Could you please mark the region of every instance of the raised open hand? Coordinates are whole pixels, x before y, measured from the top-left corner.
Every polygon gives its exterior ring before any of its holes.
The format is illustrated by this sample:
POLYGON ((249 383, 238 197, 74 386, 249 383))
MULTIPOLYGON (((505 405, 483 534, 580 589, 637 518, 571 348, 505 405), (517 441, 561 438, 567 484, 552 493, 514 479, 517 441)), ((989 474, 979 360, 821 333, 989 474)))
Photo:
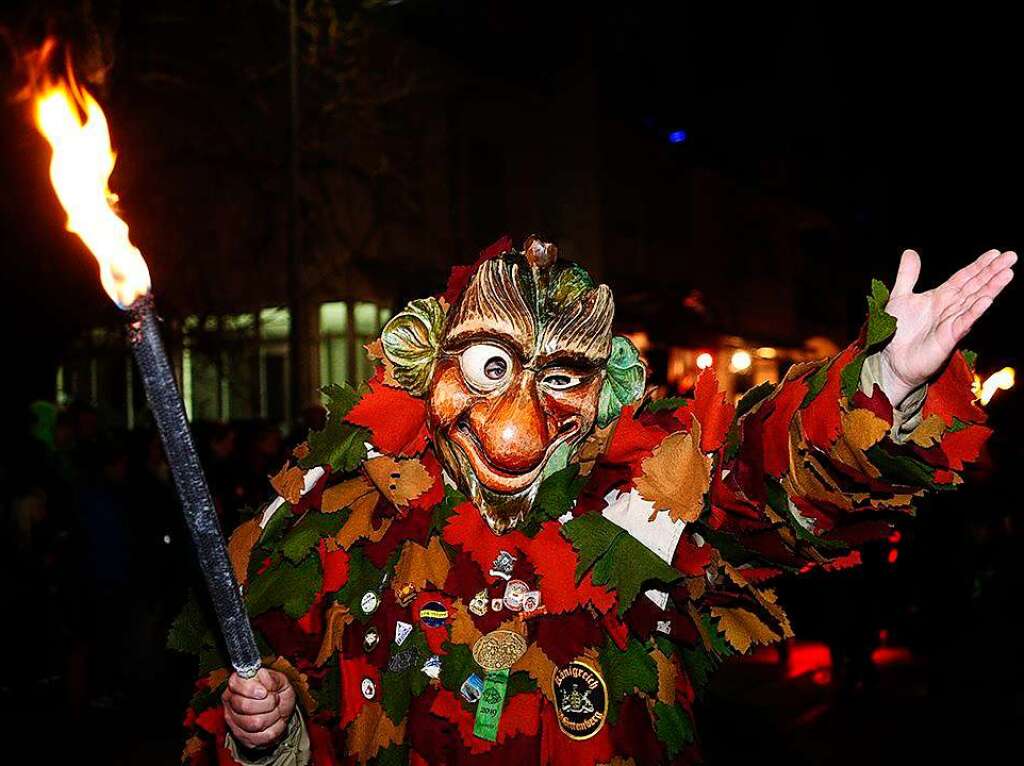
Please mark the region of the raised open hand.
POLYGON ((1018 258, 1014 252, 987 251, 973 262, 958 271, 939 287, 920 293, 913 292, 921 269, 921 259, 914 250, 905 250, 902 256, 896 281, 885 311, 897 319, 896 333, 882 352, 881 387, 890 401, 897 406, 914 389, 925 382, 940 369, 955 347, 1013 278, 1012 267, 1018 258))

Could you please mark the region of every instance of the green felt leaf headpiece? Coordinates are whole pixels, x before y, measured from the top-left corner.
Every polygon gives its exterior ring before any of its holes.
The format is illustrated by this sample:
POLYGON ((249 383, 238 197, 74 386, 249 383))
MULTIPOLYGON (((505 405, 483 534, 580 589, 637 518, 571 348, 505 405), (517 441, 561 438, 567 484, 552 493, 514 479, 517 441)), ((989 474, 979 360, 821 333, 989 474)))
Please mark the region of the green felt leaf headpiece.
POLYGON ((422 395, 428 386, 440 343, 445 313, 439 301, 433 297, 412 301, 386 324, 380 336, 384 354, 394 366, 394 378, 413 395, 422 395))

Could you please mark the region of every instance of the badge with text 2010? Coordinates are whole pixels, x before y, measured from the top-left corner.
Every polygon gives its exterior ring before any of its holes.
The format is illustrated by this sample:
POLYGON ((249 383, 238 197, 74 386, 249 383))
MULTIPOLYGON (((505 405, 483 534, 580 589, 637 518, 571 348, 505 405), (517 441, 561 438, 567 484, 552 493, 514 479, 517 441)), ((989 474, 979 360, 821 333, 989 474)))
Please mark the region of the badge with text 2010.
POLYGON ((598 733, 603 726, 607 715, 608 695, 605 681, 598 671, 589 665, 578 660, 556 668, 553 674, 553 687, 557 720, 563 733, 574 739, 587 739, 598 733))

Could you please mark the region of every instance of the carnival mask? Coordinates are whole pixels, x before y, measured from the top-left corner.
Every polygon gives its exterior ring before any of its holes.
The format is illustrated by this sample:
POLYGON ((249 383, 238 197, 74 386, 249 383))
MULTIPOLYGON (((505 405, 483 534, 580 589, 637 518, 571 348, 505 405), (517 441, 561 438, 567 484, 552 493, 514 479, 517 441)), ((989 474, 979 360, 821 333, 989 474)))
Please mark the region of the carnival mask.
POLYGON ((645 371, 631 342, 611 333, 614 305, 609 287, 595 284, 585 270, 573 263, 557 262, 557 247, 531 236, 520 253, 512 249, 482 262, 450 309, 434 298, 413 301, 387 324, 382 334, 382 347, 396 380, 413 394, 426 398, 429 427, 441 464, 478 508, 491 529, 499 535, 519 525, 533 505, 542 479, 570 462, 594 427, 612 422, 624 405, 638 399, 644 389, 645 371))

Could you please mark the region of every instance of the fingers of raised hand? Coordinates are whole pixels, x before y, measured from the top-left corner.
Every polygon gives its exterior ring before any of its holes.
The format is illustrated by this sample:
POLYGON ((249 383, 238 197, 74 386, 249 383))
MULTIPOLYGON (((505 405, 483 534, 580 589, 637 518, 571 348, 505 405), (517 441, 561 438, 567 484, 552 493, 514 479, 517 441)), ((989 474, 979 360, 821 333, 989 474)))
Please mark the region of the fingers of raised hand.
POLYGON ((962 290, 969 294, 974 293, 983 288, 992 280, 1010 270, 1018 258, 1013 251, 1006 251, 990 261, 962 286, 962 290))
POLYGON ((921 267, 921 260, 916 251, 908 249, 903 252, 899 266, 897 275, 891 295, 895 297, 911 294, 919 276, 921 267))
POLYGON ((950 277, 946 284, 952 286, 961 287, 992 261, 999 257, 1002 253, 997 249, 992 249, 987 251, 972 262, 959 270, 950 277))
POLYGON ((993 301, 993 296, 987 295, 976 298, 965 311, 952 318, 951 328, 954 338, 958 341, 966 335, 976 321, 991 305, 993 301))
POLYGON ((954 299, 948 301, 942 310, 942 319, 954 318, 972 306, 979 298, 986 297, 994 298, 1012 281, 1013 275, 1012 267, 1018 258, 1014 252, 1005 252, 997 259, 993 261, 961 288, 957 290, 954 299))

